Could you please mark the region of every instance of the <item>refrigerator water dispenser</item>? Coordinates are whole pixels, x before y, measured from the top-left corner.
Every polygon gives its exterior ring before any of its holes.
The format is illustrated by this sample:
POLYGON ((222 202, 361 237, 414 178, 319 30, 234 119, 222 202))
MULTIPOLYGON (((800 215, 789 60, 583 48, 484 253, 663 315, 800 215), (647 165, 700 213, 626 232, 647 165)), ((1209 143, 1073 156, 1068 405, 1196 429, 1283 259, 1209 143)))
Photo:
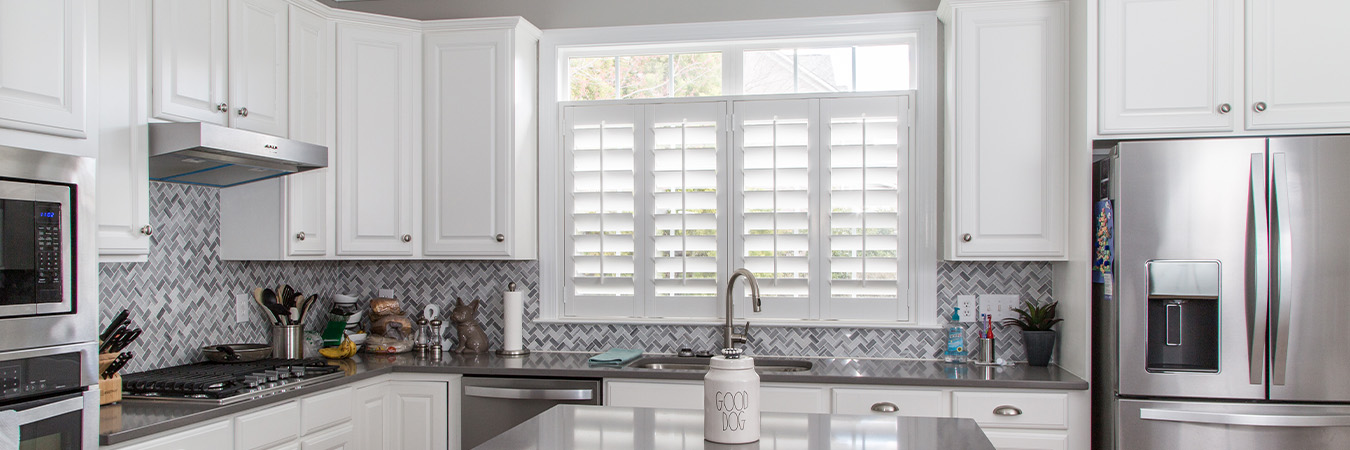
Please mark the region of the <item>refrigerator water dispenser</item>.
POLYGON ((1189 261, 1155 260, 1147 263, 1148 284, 1146 369, 1150 372, 1219 372, 1220 344, 1219 331, 1220 315, 1219 280, 1220 266, 1218 261, 1189 261))

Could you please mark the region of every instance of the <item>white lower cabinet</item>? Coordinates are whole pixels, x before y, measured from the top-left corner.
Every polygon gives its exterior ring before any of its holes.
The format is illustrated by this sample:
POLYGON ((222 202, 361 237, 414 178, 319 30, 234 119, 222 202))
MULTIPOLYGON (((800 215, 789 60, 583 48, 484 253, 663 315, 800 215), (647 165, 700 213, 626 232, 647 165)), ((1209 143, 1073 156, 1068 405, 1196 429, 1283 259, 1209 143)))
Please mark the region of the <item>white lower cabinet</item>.
POLYGON ((262 410, 243 414, 235 418, 235 450, 256 450, 274 448, 295 441, 300 435, 300 407, 298 402, 292 401, 277 405, 268 407, 262 410))
POLYGON ((389 383, 389 394, 386 409, 389 420, 385 426, 393 431, 388 437, 386 449, 420 450, 443 449, 448 447, 447 399, 448 389, 446 383, 415 381, 394 381, 389 383))
POLYGON ((864 415, 876 413, 887 413, 903 416, 932 417, 945 417, 950 415, 943 391, 923 388, 908 389, 836 388, 833 392, 833 412, 837 414, 847 414, 864 415))
MULTIPOLYGON (((687 409, 703 409, 703 382, 697 381, 642 380, 605 380, 605 406, 687 409)), ((830 413, 829 388, 823 386, 793 383, 761 383, 761 412, 809 413, 830 413)))
POLYGON ((355 427, 351 424, 345 424, 333 429, 304 438, 299 443, 299 450, 351 450, 363 448, 357 445, 355 438, 355 427))
POLYGON ((233 422, 229 419, 192 427, 188 430, 154 438, 150 440, 120 448, 130 450, 233 450, 233 422))
POLYGON ((1012 431, 997 429, 985 429, 985 434, 997 450, 1069 450, 1069 437, 1067 433, 1012 431))

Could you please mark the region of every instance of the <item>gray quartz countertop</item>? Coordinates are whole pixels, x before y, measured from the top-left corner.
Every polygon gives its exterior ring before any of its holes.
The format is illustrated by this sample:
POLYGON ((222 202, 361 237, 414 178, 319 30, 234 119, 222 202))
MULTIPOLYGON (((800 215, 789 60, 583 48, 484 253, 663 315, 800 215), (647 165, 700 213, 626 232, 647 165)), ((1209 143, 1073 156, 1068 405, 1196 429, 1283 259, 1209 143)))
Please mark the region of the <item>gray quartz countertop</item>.
MULTIPOLYGON (((536 352, 522 358, 504 358, 492 354, 464 355, 446 354, 440 361, 417 357, 412 354, 390 355, 360 354, 344 366, 348 376, 296 390, 224 406, 208 406, 126 400, 118 404, 101 407, 100 445, 111 445, 217 418, 391 372, 434 373, 493 376, 585 378, 632 378, 690 380, 701 380, 705 372, 700 370, 646 369, 624 366, 596 366, 588 363, 589 353, 551 352, 536 352)), ((802 358, 812 362, 812 369, 796 372, 763 373, 761 382, 791 382, 804 383, 1026 389, 1086 390, 1089 383, 1056 366, 1031 367, 1024 364, 998 367, 947 364, 939 361, 837 358, 802 358)))
POLYGON ((888 449, 994 450, 993 445, 972 419, 777 413, 762 413, 761 438, 756 444, 724 445, 705 441, 703 434, 703 411, 595 406, 559 405, 474 448, 478 450, 592 450, 719 449, 810 449, 844 448, 864 450, 888 449), (624 429, 622 434, 611 432, 624 429))

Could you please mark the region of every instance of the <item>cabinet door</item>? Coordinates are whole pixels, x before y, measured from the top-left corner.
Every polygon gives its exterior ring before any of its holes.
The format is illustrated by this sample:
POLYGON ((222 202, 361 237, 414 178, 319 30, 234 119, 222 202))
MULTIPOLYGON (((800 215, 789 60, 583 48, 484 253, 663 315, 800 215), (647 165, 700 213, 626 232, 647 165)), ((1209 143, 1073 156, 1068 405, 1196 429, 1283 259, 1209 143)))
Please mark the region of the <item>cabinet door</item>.
POLYGON ((373 449, 379 447, 364 447, 357 445, 355 429, 352 424, 346 424, 324 432, 311 436, 307 436, 300 441, 300 450, 336 450, 373 449))
POLYGON ((283 137, 287 137, 288 75, 288 4, 281 0, 232 0, 229 4, 229 113, 231 126, 283 137))
POLYGON ((288 256, 324 256, 330 253, 334 240, 331 232, 334 220, 335 186, 335 149, 333 136, 335 116, 335 24, 299 7, 291 6, 289 34, 290 99, 289 134, 292 139, 328 146, 328 158, 330 166, 284 177, 286 188, 286 225, 283 238, 287 246, 286 251, 288 256))
POLYGON ((1011 431, 996 429, 985 429, 985 434, 997 450, 1068 450, 1068 437, 1066 433, 1011 431))
POLYGON ((509 30, 442 33, 428 36, 425 45, 425 119, 423 247, 423 254, 443 256, 510 256, 505 240, 526 238, 512 235, 508 225, 512 219, 511 165, 513 161, 511 150, 512 107, 510 96, 512 85, 509 30))
POLYGON ((122 261, 143 260, 149 251, 150 235, 153 231, 149 222, 148 189, 148 129, 147 125, 149 92, 149 2, 127 0, 99 1, 101 25, 99 29, 99 121, 99 150, 96 181, 97 219, 97 242, 101 261, 122 261))
POLYGON ((1350 73, 1350 27, 1345 26, 1345 19, 1350 16, 1350 2, 1338 0, 1281 1, 1277 0, 1247 0, 1247 31, 1248 66, 1247 73, 1248 129, 1265 129, 1350 127, 1350 73))
POLYGON ((154 118, 173 121, 196 121, 227 125, 227 20, 227 0, 155 0, 153 4, 152 34, 153 68, 152 103, 154 118))
POLYGON ((86 107, 85 103, 86 81, 86 14, 92 16, 98 11, 98 3, 81 0, 46 0, 42 1, 0 1, 0 75, 0 127, 79 138, 86 137, 86 107))
POLYGON ((948 259, 989 260, 1059 259, 1065 256, 1066 201, 1065 64, 1065 2, 1038 2, 1029 4, 961 7, 956 9, 954 27, 954 74, 949 88, 954 90, 954 124, 948 157, 949 209, 953 215, 948 231, 948 259))
POLYGON ((421 171, 417 170, 421 132, 420 115, 422 107, 420 96, 420 34, 413 32, 343 23, 338 26, 337 113, 338 251, 339 255, 414 256, 415 237, 413 231, 421 171))
POLYGON ((1193 132, 1200 131, 1232 131, 1242 106, 1239 78, 1241 70, 1236 61, 1238 19, 1236 15, 1238 4, 1232 0, 1108 0, 1101 2, 1100 23, 1100 134, 1193 132))
POLYGON ((300 427, 300 408, 298 402, 293 401, 258 411, 248 413, 235 418, 235 446, 237 450, 253 450, 271 448, 291 442, 299 437, 300 427))
POLYGON ((353 418, 353 423, 356 427, 354 431, 354 448, 375 450, 394 447, 386 447, 386 438, 390 437, 386 432, 386 424, 396 423, 391 419, 386 418, 386 406, 388 402, 386 396, 389 392, 388 383, 383 382, 356 389, 355 396, 356 409, 353 418))
POLYGON ((391 381, 389 385, 389 425, 395 428, 389 436, 389 449, 419 450, 443 449, 448 447, 448 384, 440 382, 391 381))
POLYGON ((222 421, 194 426, 185 431, 124 448, 121 450, 233 450, 233 440, 231 420, 222 421))
POLYGON ((945 393, 939 389, 879 389, 835 388, 833 392, 833 413, 838 414, 911 416, 926 417, 945 417, 949 415, 945 407, 945 393), (894 412, 887 411, 888 407, 894 407, 894 412))

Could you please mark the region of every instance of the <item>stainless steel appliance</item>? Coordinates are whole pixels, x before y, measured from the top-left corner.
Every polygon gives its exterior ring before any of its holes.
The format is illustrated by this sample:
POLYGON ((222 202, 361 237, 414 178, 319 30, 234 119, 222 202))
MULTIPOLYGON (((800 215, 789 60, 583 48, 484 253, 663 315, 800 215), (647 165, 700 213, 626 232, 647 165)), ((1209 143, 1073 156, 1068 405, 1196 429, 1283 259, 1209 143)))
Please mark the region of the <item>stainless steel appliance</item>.
POLYGON ((68 281, 70 267, 70 224, 71 186, 36 182, 0 180, 0 317, 71 313, 73 309, 72 285, 68 281))
POLYGON ((329 365, 322 359, 268 359, 252 362, 230 363, 204 362, 123 375, 123 401, 156 401, 224 405, 294 390, 325 381, 340 378, 344 375, 340 367, 329 365))
POLYGON ((559 404, 600 405, 602 401, 600 380, 514 378, 464 377, 462 382, 461 411, 461 448, 470 449, 506 431, 559 404))
POLYGON ((0 443, 16 439, 20 449, 92 449, 97 446, 98 406, 98 391, 87 387, 94 382, 97 352, 93 343, 88 343, 0 353, 0 443))
POLYGON ((1111 194, 1114 205, 1114 288, 1098 298, 1097 346, 1115 357, 1102 357, 1094 371, 1104 375, 1094 407, 1114 428, 1096 431, 1099 446, 1131 449, 1198 448, 1255 449, 1282 448, 1350 448, 1350 384, 1343 379, 1350 366, 1350 226, 1350 136, 1323 136, 1128 142, 1119 144, 1112 152, 1111 194))
POLYGON ((249 131, 200 122, 183 123, 152 123, 149 127, 150 151, 149 176, 152 180, 219 187, 227 187, 324 167, 328 164, 327 147, 249 131))

